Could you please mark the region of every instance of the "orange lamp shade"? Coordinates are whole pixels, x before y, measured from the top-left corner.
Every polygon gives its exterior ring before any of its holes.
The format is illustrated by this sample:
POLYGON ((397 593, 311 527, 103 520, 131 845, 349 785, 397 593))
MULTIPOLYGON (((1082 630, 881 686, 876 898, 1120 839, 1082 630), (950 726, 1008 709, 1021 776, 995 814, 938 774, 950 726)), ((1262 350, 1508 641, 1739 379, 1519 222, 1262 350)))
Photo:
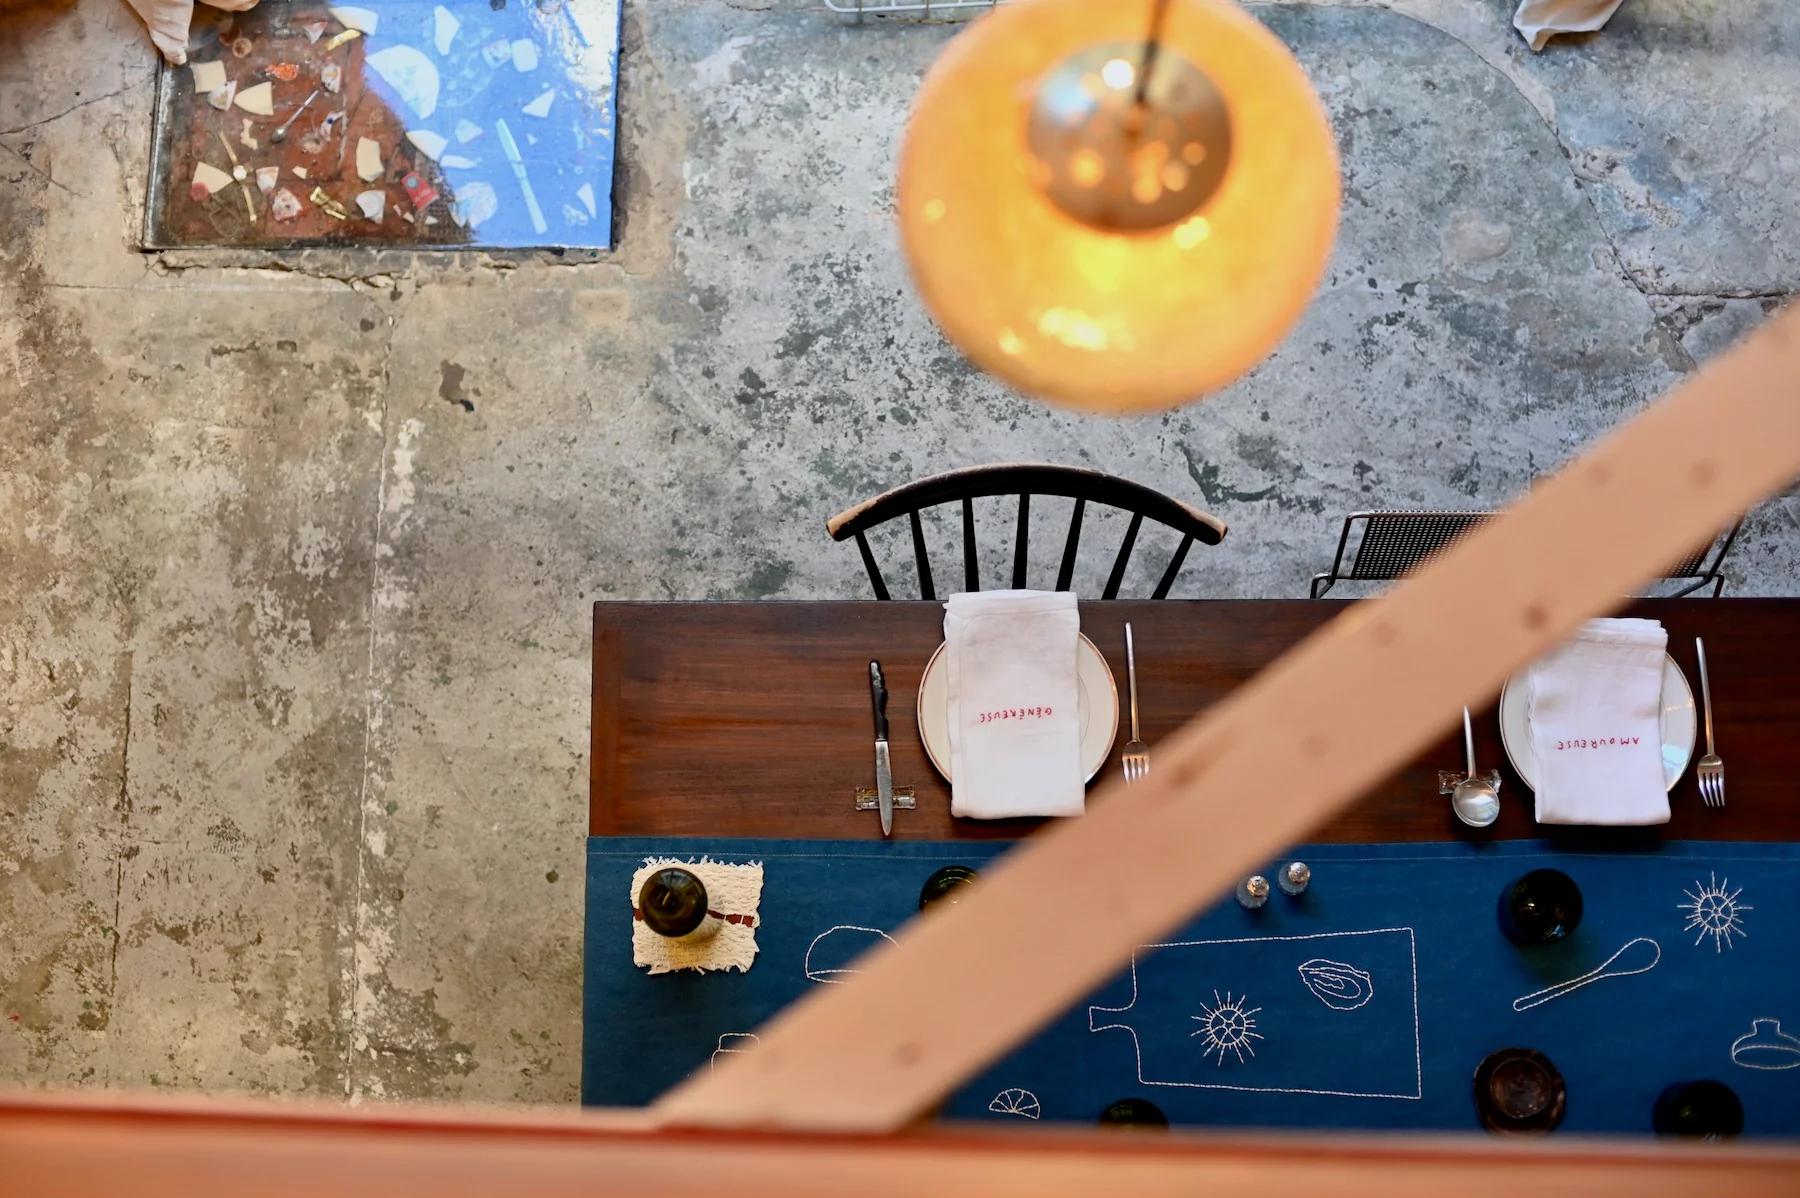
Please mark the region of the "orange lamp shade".
POLYGON ((1027 392, 1073 407, 1117 413, 1173 406, 1228 383, 1259 361, 1299 317, 1329 259, 1339 207, 1337 160, 1330 124, 1299 65, 1278 38, 1228 0, 1165 0, 1155 55, 1144 54, 1157 0, 1023 0, 984 16, 951 42, 925 78, 901 151, 898 200, 903 246, 924 301, 950 337, 979 366, 1027 392), (1091 137, 1095 107, 1136 94, 1142 127, 1124 142, 1091 137))

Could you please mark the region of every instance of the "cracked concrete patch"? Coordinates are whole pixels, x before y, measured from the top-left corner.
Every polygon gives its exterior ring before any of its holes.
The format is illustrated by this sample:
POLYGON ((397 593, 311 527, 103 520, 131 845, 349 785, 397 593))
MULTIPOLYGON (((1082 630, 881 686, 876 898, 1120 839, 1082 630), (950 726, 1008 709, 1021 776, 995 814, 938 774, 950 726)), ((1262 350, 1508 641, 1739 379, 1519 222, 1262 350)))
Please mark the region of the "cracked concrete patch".
MULTIPOLYGON (((856 597, 867 590, 854 551, 827 541, 823 519, 854 500, 926 471, 993 460, 1054 460, 1116 471, 1218 512, 1232 527, 1224 545, 1190 555, 1182 594, 1298 596, 1353 508, 1500 504, 1761 320, 1795 289, 1793 168, 1800 144, 1789 87, 1800 13, 1769 0, 1629 4, 1607 32, 1533 58, 1508 27, 1505 0, 1263 5, 1253 10, 1294 47, 1328 105, 1343 155, 1346 210, 1328 280, 1292 338, 1245 380, 1199 406, 1125 421, 1043 409, 969 370, 920 311, 896 254, 891 175, 900 113, 954 25, 845 25, 806 2, 683 0, 625 7, 617 253, 610 256, 134 253, 147 139, 148 55, 117 0, 80 0, 71 12, 0 17, 0 42, 19 51, 0 79, 0 494, 0 919, 16 932, 0 948, 0 1075, 34 1082, 243 1089, 363 1097, 571 1102, 577 1088, 590 601, 597 598, 856 597)), ((1792 593, 1800 559, 1800 496, 1789 492, 1755 511, 1729 569, 1733 593, 1792 593)), ((1103 516, 1090 525, 1077 588, 1096 593, 1122 528, 1103 516)), ((1170 547, 1150 540, 1135 558, 1125 593, 1148 592, 1170 547)), ((877 535, 896 594, 911 586, 908 546, 877 535)), ((1067 508, 1034 504, 1033 543, 1059 544, 1067 508)), ((983 575, 1002 578, 1011 546, 990 535, 983 575)), ((1010 527, 1009 504, 977 507, 982 530, 1010 527)), ((926 530, 947 561, 957 536, 949 521, 926 530)))
POLYGON ((1647 291, 1663 294, 1707 295, 1800 290, 1800 246, 1782 233, 1800 225, 1800 191, 1779 181, 1800 178, 1800 151, 1792 134, 1800 119, 1800 30, 1784 0, 1739 0, 1729 3, 1689 2, 1623 6, 1604 34, 1522 58, 1520 67, 1562 98, 1559 124, 1577 170, 1596 184, 1592 191, 1625 266, 1647 291))
POLYGON ((49 115, 38 117, 25 124, 10 128, 0 129, 0 136, 9 136, 29 132, 51 124, 73 113, 96 104, 104 103, 124 95, 143 85, 134 84, 79 101, 49 115))
POLYGON ((1754 298, 1720 297, 1674 297, 1654 296, 1652 302, 1664 323, 1680 341, 1690 356, 1697 361, 1703 361, 1729 347, 1782 307, 1788 297, 1774 296, 1754 298))

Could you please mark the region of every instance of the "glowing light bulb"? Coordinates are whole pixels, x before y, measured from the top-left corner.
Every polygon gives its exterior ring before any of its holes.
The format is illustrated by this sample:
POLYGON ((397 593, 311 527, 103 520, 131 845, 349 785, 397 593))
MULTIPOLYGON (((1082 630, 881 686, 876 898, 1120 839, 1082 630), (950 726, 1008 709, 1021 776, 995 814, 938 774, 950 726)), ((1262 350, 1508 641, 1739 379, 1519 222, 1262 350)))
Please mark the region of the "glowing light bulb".
POLYGON ((1117 90, 1125 90, 1134 86, 1136 79, 1136 69, 1132 63, 1122 58, 1112 58, 1105 63, 1100 75, 1107 87, 1117 90))
POLYGON ((1140 106, 1136 92, 1154 0, 1035 0, 990 12, 953 40, 928 74, 902 147, 897 201, 904 249, 923 299, 950 338, 979 365, 1021 389, 1057 402, 1098 410, 1125 411, 1177 404, 1229 382, 1262 359, 1298 317, 1324 269, 1335 233, 1339 195, 1334 139, 1322 109, 1292 55, 1267 29, 1228 0, 1169 0, 1140 106))

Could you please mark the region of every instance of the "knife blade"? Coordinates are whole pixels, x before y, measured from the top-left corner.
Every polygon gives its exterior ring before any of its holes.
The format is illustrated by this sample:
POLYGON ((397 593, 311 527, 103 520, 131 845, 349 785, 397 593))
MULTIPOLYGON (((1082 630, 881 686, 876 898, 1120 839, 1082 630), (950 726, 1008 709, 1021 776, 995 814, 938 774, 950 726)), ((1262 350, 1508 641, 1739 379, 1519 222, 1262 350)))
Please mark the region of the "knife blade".
POLYGON ((871 660, 869 668, 874 729, 874 753, 879 816, 883 837, 891 836, 894 800, 889 749, 889 727, 886 712, 887 690, 879 662, 871 660))

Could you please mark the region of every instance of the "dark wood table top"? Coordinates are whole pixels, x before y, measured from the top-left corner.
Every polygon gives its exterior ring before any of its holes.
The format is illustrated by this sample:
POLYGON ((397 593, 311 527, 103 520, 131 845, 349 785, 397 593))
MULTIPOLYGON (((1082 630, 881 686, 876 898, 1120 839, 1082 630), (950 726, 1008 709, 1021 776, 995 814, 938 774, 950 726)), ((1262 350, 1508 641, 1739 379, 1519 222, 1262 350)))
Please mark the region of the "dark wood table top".
MULTIPOLYGON (((1042 822, 952 820, 948 785, 929 765, 913 714, 922 667, 942 640, 942 605, 922 602, 595 603, 590 832, 597 835, 835 838, 879 838, 877 815, 853 810, 854 790, 874 785, 867 662, 879 658, 888 681, 894 781, 917 790, 919 808, 894 815, 897 839, 1020 837, 1042 822)), ((1720 810, 1702 805, 1690 768, 1672 791, 1673 819, 1665 827, 1623 834, 1640 839, 1800 840, 1800 599, 1637 601, 1622 613, 1659 619, 1670 632, 1670 651, 1699 696, 1693 637, 1706 637, 1719 751, 1726 763, 1727 805, 1720 810)), ((1110 662, 1124 699, 1123 623, 1132 621, 1137 645, 1142 730, 1153 757, 1157 740, 1232 690, 1347 606, 1337 601, 1226 600, 1081 603, 1082 627, 1110 662)), ((1543 828, 1532 817, 1532 796, 1506 762, 1492 702, 1474 716, 1478 765, 1501 768, 1503 812, 1495 827, 1479 832, 1459 825, 1438 790, 1436 772, 1463 765, 1459 713, 1445 712, 1445 738, 1308 839, 1347 842, 1622 835, 1614 830, 1543 828)), ((1117 777, 1125 724, 1100 777, 1117 777)))

